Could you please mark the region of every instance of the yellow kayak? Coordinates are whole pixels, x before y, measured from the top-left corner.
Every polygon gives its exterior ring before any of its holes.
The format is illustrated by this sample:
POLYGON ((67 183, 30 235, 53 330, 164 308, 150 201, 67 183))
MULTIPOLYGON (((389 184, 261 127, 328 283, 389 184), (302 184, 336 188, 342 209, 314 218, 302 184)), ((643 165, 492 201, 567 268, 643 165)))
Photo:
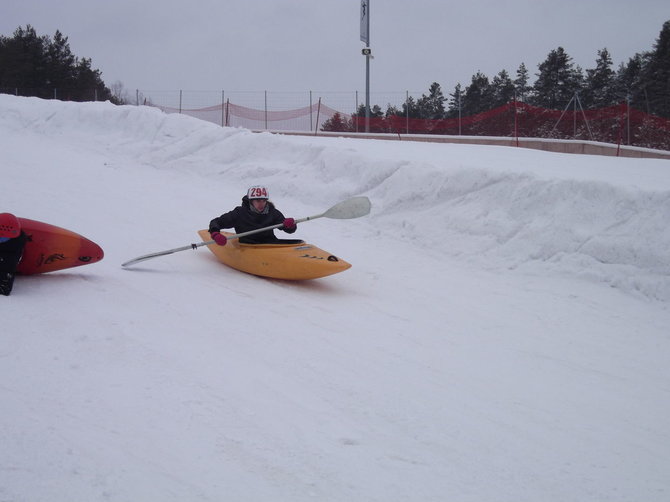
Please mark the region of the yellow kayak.
MULTIPOLYGON (((238 239, 230 239, 226 245, 208 244, 207 246, 219 261, 235 269, 258 276, 288 280, 305 280, 323 277, 341 272, 351 267, 349 263, 313 245, 303 242, 295 243, 249 244, 240 243, 238 239)), ((204 241, 211 241, 211 236, 207 230, 201 230, 197 232, 204 241)), ((235 234, 220 232, 228 237, 235 234)))

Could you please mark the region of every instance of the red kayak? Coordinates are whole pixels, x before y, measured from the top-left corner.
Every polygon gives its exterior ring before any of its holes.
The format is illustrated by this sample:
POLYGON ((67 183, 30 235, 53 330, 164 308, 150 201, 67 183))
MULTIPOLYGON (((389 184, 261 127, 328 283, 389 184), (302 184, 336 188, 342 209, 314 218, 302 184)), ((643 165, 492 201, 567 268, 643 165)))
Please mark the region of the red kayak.
POLYGON ((21 225, 21 230, 27 235, 27 239, 22 257, 17 268, 18 274, 27 275, 44 273, 95 263, 103 259, 104 253, 101 247, 94 242, 74 232, 63 228, 38 221, 22 218, 18 218, 21 225))

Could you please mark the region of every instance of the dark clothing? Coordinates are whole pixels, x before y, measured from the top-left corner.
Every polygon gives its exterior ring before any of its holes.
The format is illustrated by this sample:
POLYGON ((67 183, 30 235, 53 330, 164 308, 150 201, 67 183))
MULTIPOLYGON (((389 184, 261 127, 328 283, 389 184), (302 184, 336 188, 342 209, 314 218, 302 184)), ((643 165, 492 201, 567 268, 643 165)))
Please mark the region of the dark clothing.
POLYGON ((0 243, 0 272, 15 272, 23 252, 27 236, 23 231, 18 237, 17 237, 4 242, 0 243))
POLYGON ((0 243, 0 294, 8 296, 12 290, 14 278, 18 264, 21 258, 27 237, 26 233, 22 232, 18 237, 0 243))
MULTIPOLYGON (((209 225, 209 233, 217 232, 223 229, 234 228, 236 233, 241 233, 265 227, 283 223, 285 217, 271 202, 267 202, 267 210, 262 213, 255 212, 251 207, 247 195, 242 198, 242 205, 212 220, 209 225)), ((268 230, 245 237, 239 238, 240 242, 253 244, 283 242, 274 235, 274 230, 268 230)), ((279 228, 290 234, 295 232, 296 228, 289 229, 279 228)))

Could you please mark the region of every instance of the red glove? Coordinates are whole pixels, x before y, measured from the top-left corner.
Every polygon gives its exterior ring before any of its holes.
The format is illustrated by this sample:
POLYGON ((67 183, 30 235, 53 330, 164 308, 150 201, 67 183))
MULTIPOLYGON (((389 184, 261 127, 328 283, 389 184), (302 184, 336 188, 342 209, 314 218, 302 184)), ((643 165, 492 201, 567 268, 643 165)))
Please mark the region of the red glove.
POLYGON ((287 230, 291 230, 295 228, 296 228, 296 223, 294 219, 292 218, 286 218, 283 222, 283 228, 287 230))
POLYGON ((216 244, 221 246, 225 246, 227 242, 227 240, 226 236, 218 232, 212 232, 210 235, 216 243, 216 244))

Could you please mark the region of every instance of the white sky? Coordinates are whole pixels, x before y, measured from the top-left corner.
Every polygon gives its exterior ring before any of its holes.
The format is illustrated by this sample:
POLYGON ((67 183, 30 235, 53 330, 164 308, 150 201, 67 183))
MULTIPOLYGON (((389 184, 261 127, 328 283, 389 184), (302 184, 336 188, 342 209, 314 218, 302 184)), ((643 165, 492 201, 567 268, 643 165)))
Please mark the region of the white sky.
MULTIPOLYGON (((67 37, 75 56, 91 58, 108 86, 119 80, 127 90, 174 90, 365 91, 365 66, 359 38, 359 0, 204 0, 196 2, 160 0, 102 2, 89 0, 29 0, 22 2, 3 2, 0 8, 0 33, 9 37, 18 26, 33 25, 39 34, 52 36, 58 28, 67 37)), ((371 92, 425 93, 433 81, 439 82, 446 94, 459 82, 467 86, 478 69, 491 78, 504 68, 513 76, 522 61, 533 76, 550 51, 560 46, 584 69, 594 67, 598 49, 608 47, 616 67, 638 52, 651 50, 665 21, 670 19, 670 3, 666 0, 614 0, 562 1, 534 0, 447 2, 443 0, 371 0, 371 44, 375 58, 371 65, 371 92)))

